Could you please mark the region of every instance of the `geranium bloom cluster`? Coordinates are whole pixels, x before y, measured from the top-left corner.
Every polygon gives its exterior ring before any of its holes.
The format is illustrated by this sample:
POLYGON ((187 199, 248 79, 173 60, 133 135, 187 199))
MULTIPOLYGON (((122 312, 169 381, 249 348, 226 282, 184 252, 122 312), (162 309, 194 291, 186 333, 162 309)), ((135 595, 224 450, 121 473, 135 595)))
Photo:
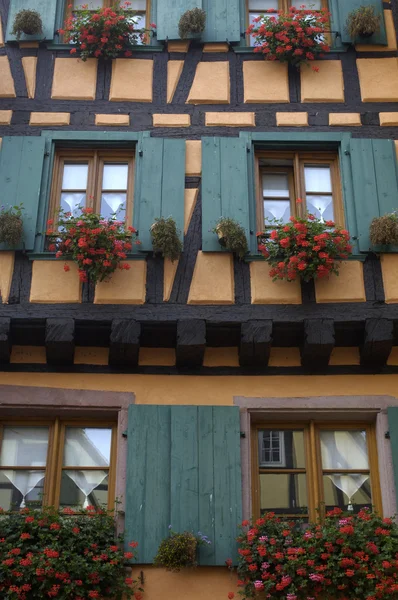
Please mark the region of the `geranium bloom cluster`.
POLYGON ((284 521, 269 513, 252 522, 246 521, 242 522, 242 533, 239 538, 238 584, 243 598, 252 598, 262 591, 265 598, 289 600, 311 600, 327 598, 346 600, 390 600, 398 598, 398 526, 390 519, 383 519, 365 508, 357 514, 344 515, 338 507, 328 513, 323 523, 311 524, 305 529, 298 523, 284 521))
MULTIPOLYGON (((108 59, 117 57, 122 53, 127 57, 133 55, 129 46, 137 44, 139 40, 146 42, 150 31, 145 29, 137 30, 137 20, 134 16, 135 12, 128 8, 132 2, 126 2, 120 5, 116 2, 113 7, 102 8, 94 12, 88 9, 88 5, 84 3, 80 10, 75 10, 66 20, 63 28, 59 32, 67 43, 73 43, 74 47, 70 51, 71 55, 78 53, 83 61, 91 57, 108 59)), ((151 24, 151 28, 155 28, 155 24, 151 24)), ((74 8, 70 5, 70 9, 74 8)))
MULTIPOLYGON (((127 258, 127 253, 131 251, 134 244, 141 244, 136 237, 136 230, 132 227, 125 228, 124 222, 116 220, 116 216, 104 220, 99 214, 94 213, 92 208, 81 208, 81 216, 74 217, 68 212, 60 211, 58 221, 55 225, 53 219, 47 222, 47 235, 50 241, 48 247, 49 251, 56 252, 56 258, 70 259, 77 263, 80 280, 84 282, 89 281, 94 284, 106 280, 117 269, 129 269, 130 265, 122 261, 127 258)), ((70 270, 69 264, 64 265, 65 272, 70 270)))
POLYGON ((1 516, 0 523, 0 597, 5 600, 20 600, 46 599, 68 600, 111 599, 121 598, 142 600, 141 589, 131 577, 126 577, 125 563, 134 558, 137 542, 130 542, 131 551, 124 552, 121 538, 116 538, 114 515, 93 506, 89 506, 77 514, 67 508, 61 513, 51 508, 40 510, 23 509, 19 512, 8 513, 1 516))
MULTIPOLYGON (((267 60, 275 61, 288 62, 296 66, 322 57, 324 53, 331 50, 325 41, 326 28, 329 22, 330 14, 326 9, 314 11, 302 8, 291 7, 288 12, 278 11, 278 16, 265 14, 255 18, 247 30, 248 35, 255 36, 255 46, 254 51, 263 53, 267 60)), ((270 9, 266 12, 275 12, 270 9)), ((317 66, 312 69, 318 70, 317 66)))
POLYGON ((275 219, 272 224, 277 226, 269 232, 257 232, 259 250, 272 267, 269 273, 273 280, 282 280, 293 281, 300 278, 307 282, 313 279, 328 277, 332 273, 338 274, 340 261, 347 258, 352 252, 352 247, 349 242, 350 236, 348 231, 336 226, 332 220, 324 222, 318 219, 313 214, 308 214, 306 218, 290 217, 290 221, 287 225, 275 219))

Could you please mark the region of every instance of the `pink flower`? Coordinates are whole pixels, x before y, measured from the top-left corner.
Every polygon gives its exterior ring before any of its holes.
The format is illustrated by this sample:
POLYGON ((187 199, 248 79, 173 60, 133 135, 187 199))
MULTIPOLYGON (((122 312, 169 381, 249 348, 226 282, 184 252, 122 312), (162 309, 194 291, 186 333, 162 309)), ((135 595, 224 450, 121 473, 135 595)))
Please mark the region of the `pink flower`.
POLYGON ((255 589, 260 591, 264 589, 264 585, 262 581, 260 580, 258 580, 254 582, 254 585, 255 589))

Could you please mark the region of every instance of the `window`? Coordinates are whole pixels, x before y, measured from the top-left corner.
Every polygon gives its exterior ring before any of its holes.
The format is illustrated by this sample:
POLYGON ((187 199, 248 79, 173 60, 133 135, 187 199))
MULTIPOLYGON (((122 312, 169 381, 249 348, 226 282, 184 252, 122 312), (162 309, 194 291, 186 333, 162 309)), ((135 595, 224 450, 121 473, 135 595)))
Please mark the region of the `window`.
POLYGON ((97 507, 105 506, 112 507, 114 492, 114 477, 116 444, 115 425, 111 423, 87 423, 74 421, 66 422, 58 420, 25 424, 24 422, 8 422, 0 423, 0 506, 5 510, 18 510, 25 507, 39 507, 44 500, 47 504, 59 507, 70 507, 76 509, 80 506, 93 505, 97 507))
POLYGON ((75 215, 79 214, 79 207, 90 207, 106 218, 116 213, 119 220, 124 220, 131 224, 133 197, 134 157, 132 151, 116 150, 59 150, 56 154, 52 185, 50 208, 50 214, 53 219, 60 208, 75 215))
POLYGON ((253 513, 257 516, 265 512, 271 511, 289 518, 316 519, 318 509, 330 510, 337 506, 346 511, 357 511, 366 506, 380 507, 380 497, 377 468, 377 454, 374 428, 370 425, 345 425, 339 426, 312 422, 304 425, 256 425, 252 438, 253 476, 253 513))
POLYGON ((257 229, 262 230, 266 227, 272 225, 271 219, 281 219, 286 223, 291 216, 304 216, 307 211, 324 221, 333 220, 339 225, 344 226, 344 219, 338 160, 337 154, 320 152, 316 153, 260 152, 256 154, 257 186, 257 229), (297 198, 302 198, 302 204, 297 204, 297 198))

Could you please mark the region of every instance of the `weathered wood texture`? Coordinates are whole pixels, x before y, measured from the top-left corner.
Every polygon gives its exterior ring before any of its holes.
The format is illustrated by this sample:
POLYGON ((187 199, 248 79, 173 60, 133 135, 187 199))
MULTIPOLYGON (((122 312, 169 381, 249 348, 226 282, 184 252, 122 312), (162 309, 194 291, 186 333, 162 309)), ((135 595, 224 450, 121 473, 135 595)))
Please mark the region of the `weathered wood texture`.
POLYGON ((113 366, 134 366, 138 365, 140 337, 141 331, 141 326, 137 321, 129 320, 115 319, 112 323, 112 327, 110 336, 109 357, 109 364, 113 366))
POLYGON ((241 324, 241 335, 239 357, 240 366, 267 367, 268 365, 272 341, 272 320, 256 321, 249 321, 241 324))
POLYGON ((329 362, 331 353, 334 347, 335 341, 334 322, 330 319, 309 319, 304 321, 304 343, 301 349, 301 361, 303 366, 314 371, 327 369, 329 362))
POLYGON ((204 320, 191 319, 193 320, 181 320, 177 322, 177 334, 176 357, 176 363, 178 367, 202 367, 206 343, 206 324, 204 320))
POLYGON ((45 333, 46 359, 48 364, 55 365, 73 364, 74 360, 75 340, 75 320, 70 318, 64 319, 58 319, 50 318, 46 320, 45 333))

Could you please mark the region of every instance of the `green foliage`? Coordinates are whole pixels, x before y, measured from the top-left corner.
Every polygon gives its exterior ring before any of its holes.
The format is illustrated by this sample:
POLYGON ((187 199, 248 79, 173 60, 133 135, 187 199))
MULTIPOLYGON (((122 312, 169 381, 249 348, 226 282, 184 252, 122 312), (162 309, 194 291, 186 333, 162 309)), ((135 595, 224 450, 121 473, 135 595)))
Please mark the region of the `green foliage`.
POLYGON ((179 32, 180 38, 185 39, 189 38, 189 34, 199 34, 203 32, 205 28, 206 22, 206 13, 203 9, 197 8, 193 8, 195 9, 187 10, 181 17, 179 23, 179 32))
POLYGON ((373 219, 370 226, 370 240, 373 245, 394 245, 398 244, 398 212, 394 212, 389 214, 379 217, 373 219))
MULTIPOLYGON (((5 514, 0 517, 0 597, 4 600, 41 600, 45 598, 57 598, 57 600, 86 600, 94 598, 118 600, 142 597, 135 581, 125 575, 125 562, 134 558, 134 552, 124 552, 121 537, 116 537, 114 515, 110 512, 90 506, 77 514, 70 509, 66 509, 61 513, 49 506, 40 510, 32 510, 25 508, 20 511, 5 514)), ((137 544, 133 541, 130 545, 134 549, 137 544)))
POLYGON ((20 205, 9 207, 2 206, 0 209, 0 243, 4 243, 10 246, 15 246, 21 241, 23 233, 23 227, 22 214, 23 206, 21 203, 20 205))
POLYGON ((12 34, 16 36, 18 40, 22 33, 29 35, 37 35, 42 33, 42 20, 40 15, 37 11, 33 10, 24 9, 17 13, 14 20, 12 34))
POLYGON ((178 533, 172 532, 170 536, 162 540, 156 556, 154 560, 154 564, 159 567, 163 567, 170 571, 179 571, 186 567, 193 567, 197 566, 197 551, 198 541, 194 534, 188 532, 178 533))
POLYGON ((219 236, 219 241, 221 245, 231 252, 234 252, 241 260, 248 252, 248 247, 245 230, 238 222, 233 219, 225 217, 222 217, 218 222, 216 227, 212 230, 219 236))
POLYGON ((346 26, 347 31, 351 38, 354 40, 359 37, 369 37, 380 30, 380 24, 381 20, 380 15, 375 14, 374 6, 370 5, 360 6, 360 7, 349 14, 346 26))
POLYGON ((182 244, 179 238, 179 232, 177 229, 175 221, 172 217, 162 218, 164 217, 155 219, 155 223, 151 227, 151 234, 154 253, 160 253, 164 258, 168 258, 173 262, 179 259, 182 251, 182 244))

